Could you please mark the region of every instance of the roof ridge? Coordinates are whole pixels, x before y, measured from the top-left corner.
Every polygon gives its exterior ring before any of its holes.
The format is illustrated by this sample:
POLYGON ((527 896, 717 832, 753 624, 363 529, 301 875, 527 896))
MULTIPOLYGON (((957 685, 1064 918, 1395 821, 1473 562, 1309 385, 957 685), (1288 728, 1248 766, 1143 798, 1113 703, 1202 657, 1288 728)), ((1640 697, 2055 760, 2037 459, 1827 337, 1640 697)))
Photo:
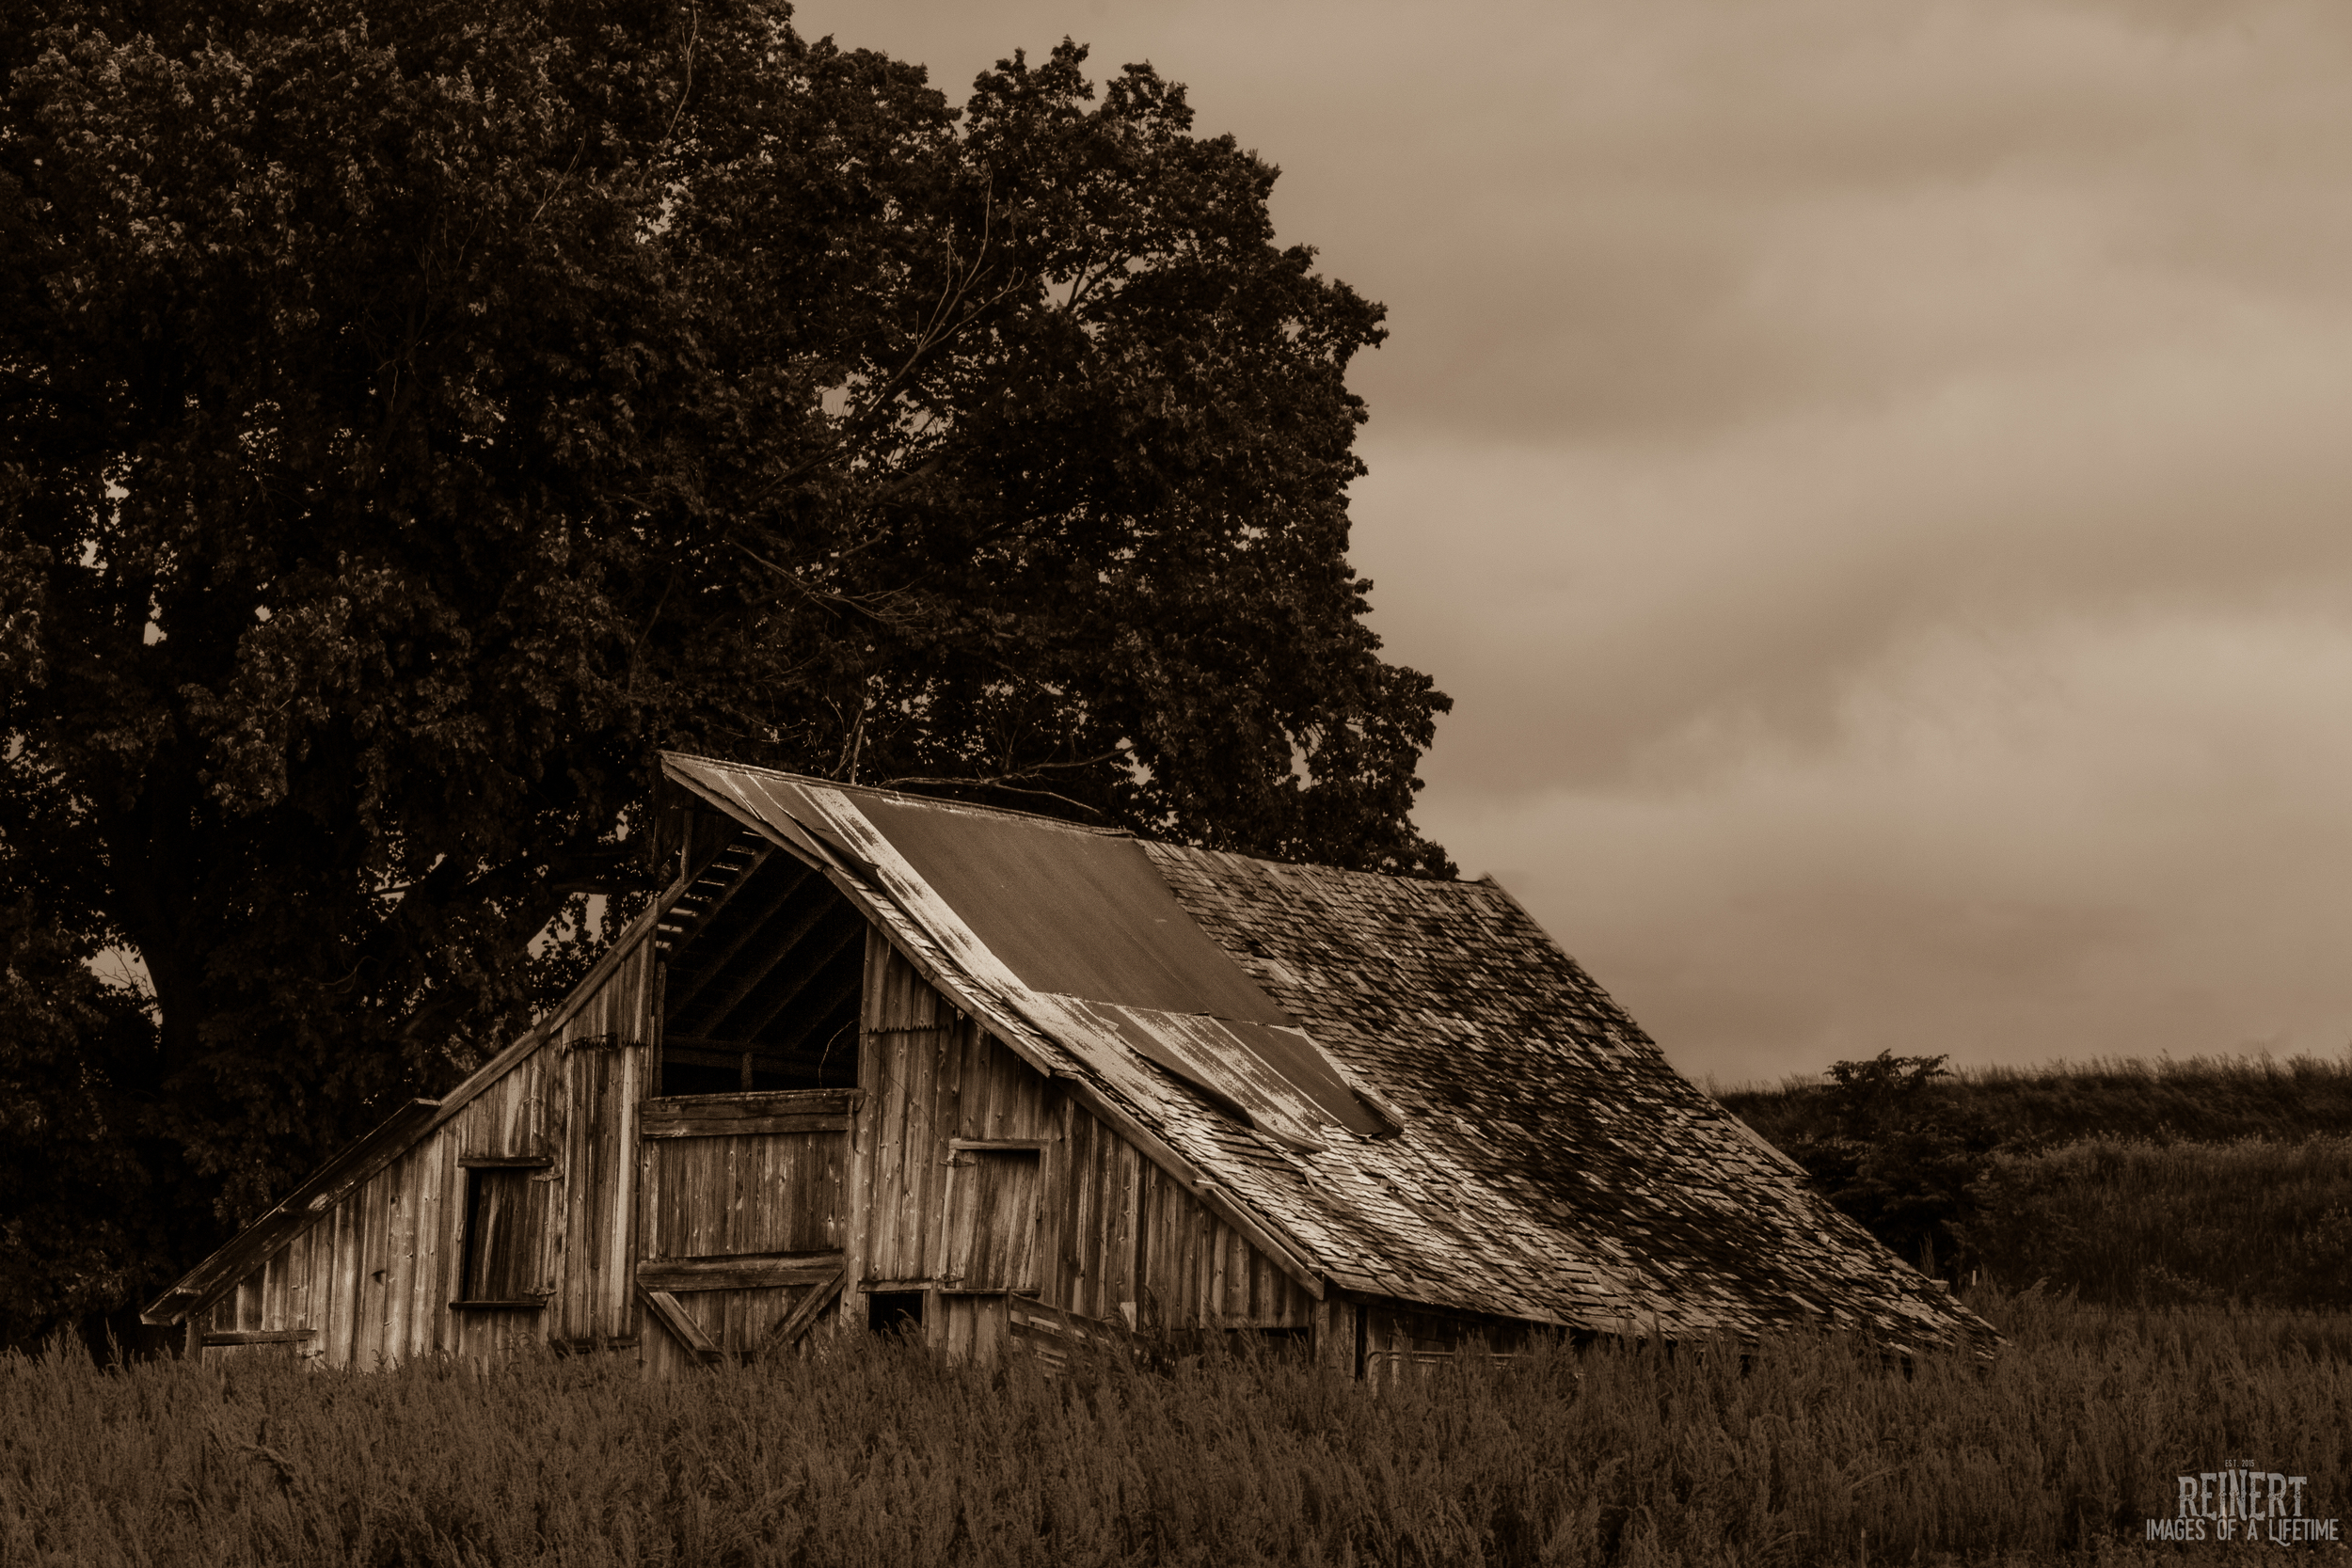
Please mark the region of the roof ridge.
POLYGON ((1316 861, 1289 861, 1253 854, 1244 850, 1217 848, 1135 835, 1137 842, 1198 856, 1228 856, 1260 865, 1275 867, 1287 871, 1323 873, 1341 877, 1368 879, 1380 883, 1452 889, 1499 887, 1489 874, 1476 879, 1458 877, 1448 879, 1420 877, 1408 873, 1357 869, 1316 861))
POLYGON ((1151 842, 1121 827, 1083 823, 1020 809, 916 794, 912 792, 823 778, 715 755, 660 748, 660 756, 760 774, 802 784, 877 796, 922 805, 1023 819, 1078 832, 1151 842))

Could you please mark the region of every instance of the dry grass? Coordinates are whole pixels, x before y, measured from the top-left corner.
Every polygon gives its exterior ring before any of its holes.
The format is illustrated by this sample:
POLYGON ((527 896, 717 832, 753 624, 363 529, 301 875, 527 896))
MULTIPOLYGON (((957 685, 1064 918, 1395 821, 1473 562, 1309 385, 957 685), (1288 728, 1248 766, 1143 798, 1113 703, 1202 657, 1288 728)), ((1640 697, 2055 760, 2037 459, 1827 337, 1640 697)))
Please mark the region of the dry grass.
POLYGON ((1167 1376, 1103 1361, 1049 1381, 1022 1362, 994 1376, 871 1341, 818 1359, 652 1384, 616 1359, 323 1375, 261 1363, 227 1374, 179 1362, 100 1373, 76 1354, 0 1360, 0 1563, 638 1564, 1576 1563, 1650 1564, 2142 1561, 2138 1519, 2167 1510, 2174 1476, 2248 1454, 2312 1478, 2313 1502, 2338 1513, 2352 1471, 2352 1328, 2344 1321, 2100 1310, 2030 1295, 1979 1303, 2013 1340, 1994 1366, 1927 1362, 1908 1375, 1851 1345, 1803 1340, 1740 1355, 1629 1348, 1552 1353, 1376 1393, 1294 1364, 1216 1359, 1167 1376))

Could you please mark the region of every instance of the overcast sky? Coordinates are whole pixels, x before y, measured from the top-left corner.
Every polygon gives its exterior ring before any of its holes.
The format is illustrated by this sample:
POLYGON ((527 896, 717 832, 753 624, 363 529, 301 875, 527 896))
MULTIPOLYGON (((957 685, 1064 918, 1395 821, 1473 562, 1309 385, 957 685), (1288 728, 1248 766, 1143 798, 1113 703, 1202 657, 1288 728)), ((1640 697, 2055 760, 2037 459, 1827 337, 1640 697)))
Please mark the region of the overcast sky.
POLYGON ((2352 5, 2143 0, 1629 0, 1440 6, 1203 0, 829 0, 799 7, 801 31, 923 62, 955 99, 999 55, 1088 41, 1097 78, 1134 59, 1188 84, 1201 134, 1230 132, 1283 170, 1274 207, 1283 240, 1317 245, 1324 269, 1388 306, 1391 340, 1350 377, 1370 404, 1353 547, 1391 658, 1430 671, 1457 702, 1427 763, 1420 821, 1470 872, 1495 871, 1687 1070, 1728 1082, 1775 1078, 1887 1048, 1973 1064, 2254 1050, 2340 1054, 2352 1027, 2352 5))

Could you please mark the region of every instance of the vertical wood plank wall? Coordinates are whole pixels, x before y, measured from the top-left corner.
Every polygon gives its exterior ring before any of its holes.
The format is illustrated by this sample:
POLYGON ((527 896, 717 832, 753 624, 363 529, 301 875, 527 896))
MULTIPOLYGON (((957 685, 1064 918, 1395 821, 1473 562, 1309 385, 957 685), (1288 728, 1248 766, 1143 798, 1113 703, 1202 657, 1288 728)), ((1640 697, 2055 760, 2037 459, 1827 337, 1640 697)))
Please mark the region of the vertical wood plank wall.
POLYGON ((197 1317, 197 1333, 310 1330, 310 1338, 277 1344, 205 1347, 207 1362, 290 1354, 328 1365, 370 1368, 426 1354, 490 1354, 547 1337, 627 1337, 637 1333, 630 1284, 636 1106, 643 1098, 652 946, 642 941, 548 1040, 516 1063, 440 1127, 372 1177, 246 1275, 197 1317), (460 1284, 465 1158, 551 1158, 531 1180, 547 1184, 541 1250, 530 1271, 550 1298, 542 1310, 452 1311, 460 1284))
POLYGON ((947 1265, 971 1248, 946 1231, 952 1218, 974 1212, 954 1200, 953 1183, 979 1168, 957 1160, 949 1140, 1039 1140, 1045 1144, 1037 1220, 1038 1303, 1082 1318, 1161 1330, 1212 1327, 1310 1330, 1314 1299, 1159 1166, 965 1018, 876 933, 869 937, 860 1071, 864 1097, 853 1132, 850 1321, 864 1321, 866 1291, 923 1291, 927 1338, 955 1353, 992 1354, 1009 1332, 1007 1292, 963 1292, 947 1265))
POLYGON ((1508 1358, 1522 1353, 1543 1331, 1530 1324, 1415 1307, 1393 1301, 1369 1299, 1345 1309, 1360 1315, 1361 1377, 1375 1386, 1408 1381, 1471 1354, 1508 1358))
POLYGON ((1157 1329, 1206 1328, 1306 1329, 1311 1325, 1314 1298, 1192 1195, 1182 1181, 1153 1164, 1082 1107, 1064 1098, 1060 1119, 1064 1178, 1055 1185, 1064 1212, 1059 1230, 1065 1242, 1046 1280, 1046 1301, 1078 1315, 1157 1329))

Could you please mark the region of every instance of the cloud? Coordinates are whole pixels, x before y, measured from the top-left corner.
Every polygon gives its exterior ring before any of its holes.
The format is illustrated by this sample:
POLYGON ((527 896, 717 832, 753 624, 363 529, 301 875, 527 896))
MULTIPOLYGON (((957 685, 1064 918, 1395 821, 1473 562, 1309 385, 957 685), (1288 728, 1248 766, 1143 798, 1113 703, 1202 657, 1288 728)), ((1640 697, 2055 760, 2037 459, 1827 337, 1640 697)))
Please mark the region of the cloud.
POLYGON ((2335 437, 2352 396, 2352 311, 2249 322, 2211 341, 2144 343, 1959 375, 1867 412, 1810 411, 1679 449, 1590 443, 1538 447, 1367 439, 1372 477, 1358 487, 1358 559, 1377 582, 1375 621, 1396 655, 1437 672, 1460 702, 1430 768, 1451 787, 1509 791, 1563 780, 1670 776, 1692 759, 1692 738, 1748 728, 1818 734, 1836 685, 1925 627, 1995 626, 2149 604, 2352 609, 2352 445, 2335 437))
POLYGON ((1231 131, 1285 169, 1275 204, 1286 238, 1317 244, 1330 271, 1391 305, 1395 336, 1358 377, 1385 430, 1532 438, 1697 430, 1816 400, 1868 402, 1954 366, 2103 334, 2135 336, 2184 306, 2149 277, 2203 276, 2224 293, 2271 278, 2341 294, 2352 200, 2352 106, 2338 75, 2352 12, 2319 1, 2215 7, 1970 0, 1869 8, 1842 0, 1627 0, 1598 5, 1075 4, 1039 0, 984 7, 871 0, 800 7, 799 25, 927 60, 950 93, 1016 44, 1041 54, 1066 34, 1092 42, 1098 74, 1140 58, 1190 84, 1203 131, 1231 131))
POLYGON ((1393 305, 1397 340, 1365 370, 1364 387, 1391 430, 1430 424, 1473 436, 1691 434, 1816 403, 1865 405, 1956 371, 2091 341, 2129 340, 2243 294, 2246 267, 2287 268, 2321 281, 2352 207, 2352 106, 2315 60, 2335 57, 2315 9, 2295 13, 2283 38, 2249 42, 2234 32, 2188 40, 2124 10, 2025 5, 1862 8, 1797 5, 1561 8, 1548 35, 1481 60, 1495 69, 1377 122, 1385 240, 1339 224, 1333 265, 1393 305))
POLYGON ((1886 1049, 1981 1062, 2266 1047, 2333 1053, 2352 1033, 2352 989, 2343 980, 2342 936, 2352 917, 2352 830, 2336 784, 2352 766, 2352 632, 2335 618, 2144 612, 1996 637, 1928 636, 1843 687, 1826 744, 1748 744, 1734 764, 1688 787, 1555 787, 1512 799, 1454 793, 1425 815, 1468 867, 1491 866, 1690 1071, 1764 1079, 1886 1049))

